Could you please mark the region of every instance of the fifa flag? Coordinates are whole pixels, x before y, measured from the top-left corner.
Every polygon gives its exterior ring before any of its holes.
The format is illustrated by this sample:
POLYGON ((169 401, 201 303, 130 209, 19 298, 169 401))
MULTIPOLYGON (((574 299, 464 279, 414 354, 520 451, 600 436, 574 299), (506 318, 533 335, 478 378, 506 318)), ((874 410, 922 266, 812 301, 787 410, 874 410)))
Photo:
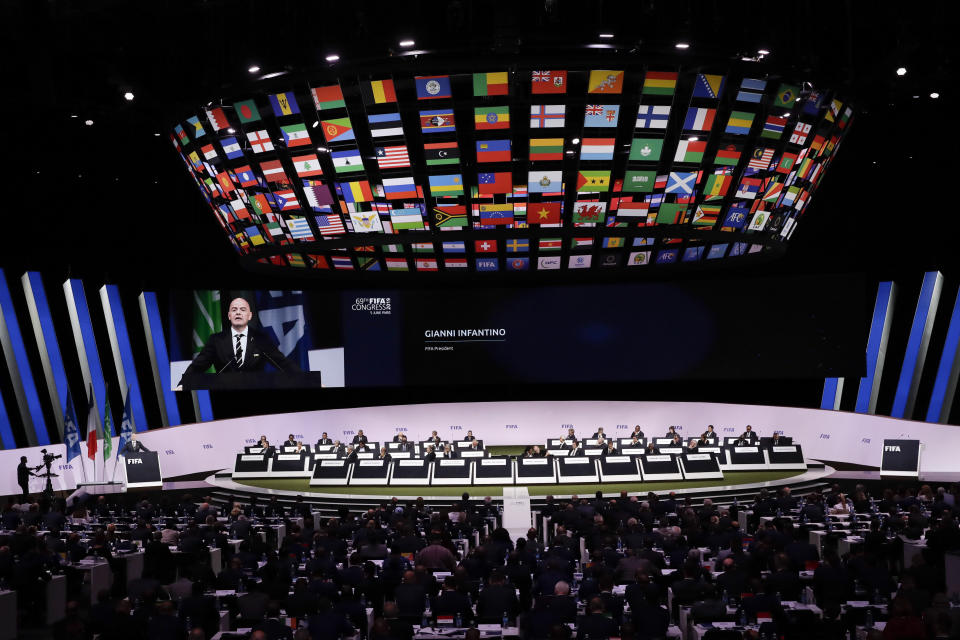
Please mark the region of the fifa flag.
POLYGON ((575 202, 572 217, 572 221, 577 224, 590 223, 603 223, 606 213, 606 203, 600 202, 575 202))
POLYGON ((649 71, 646 75, 641 92, 644 95, 657 95, 672 96, 675 92, 678 75, 676 72, 659 72, 649 71))
POLYGON ((718 219, 721 207, 716 205, 698 205, 692 220, 693 227, 704 229, 713 227, 718 219))
POLYGON ((372 201, 373 195, 368 181, 362 180, 363 181, 343 182, 337 184, 345 202, 350 203, 367 202, 372 201))
POLYGON ((430 99, 451 98, 452 96, 449 76, 418 76, 414 78, 416 90, 417 98, 421 100, 430 99))
POLYGON ((130 388, 128 387, 124 402, 124 406, 120 430, 120 437, 117 449, 117 458, 121 455, 127 443, 132 439, 131 437, 134 431, 133 424, 133 419, 130 404, 130 388))
POLYGON ((528 174, 528 189, 529 193, 562 193, 562 171, 530 171, 528 174))
POLYGON ((732 111, 729 117, 725 132, 727 133, 741 135, 746 135, 750 132, 755 114, 748 112, 732 111))
POLYGON ((565 105, 531 105, 530 124, 531 128, 560 128, 564 127, 565 119, 565 105))
POLYGON ((582 143, 580 160, 612 160, 615 143, 615 138, 583 138, 582 143))
POLYGON ((509 162, 511 158, 511 143, 509 139, 506 140, 480 140, 476 141, 477 162, 509 162))
POLYGON ((529 158, 531 161, 540 160, 562 160, 563 154, 564 138, 530 138, 530 153, 529 158))
POLYGON ((344 117, 321 121, 321 127, 328 143, 341 142, 355 140, 354 132, 349 117, 344 117))
POLYGON ((709 131, 712 128, 716 113, 716 109, 708 108, 697 108, 692 107, 688 110, 683 127, 686 130, 709 131))
POLYGON ((509 111, 509 107, 503 106, 497 107, 475 107, 475 129, 480 130, 503 129, 509 128, 510 122, 509 111))
POLYGON ((492 173, 478 173, 478 191, 479 195, 510 194, 513 190, 511 172, 496 172, 492 173))
POLYGON ((567 71, 563 70, 533 70, 532 77, 531 94, 562 94, 566 92, 567 78, 567 71))
POLYGON ((724 75, 702 74, 698 74, 694 85, 693 94, 693 98, 699 98, 716 99, 722 91, 724 83, 724 75))
POLYGON ((69 387, 65 405, 64 420, 64 440, 66 447, 66 462, 70 462, 74 458, 81 456, 80 439, 78 426, 70 390, 69 387))

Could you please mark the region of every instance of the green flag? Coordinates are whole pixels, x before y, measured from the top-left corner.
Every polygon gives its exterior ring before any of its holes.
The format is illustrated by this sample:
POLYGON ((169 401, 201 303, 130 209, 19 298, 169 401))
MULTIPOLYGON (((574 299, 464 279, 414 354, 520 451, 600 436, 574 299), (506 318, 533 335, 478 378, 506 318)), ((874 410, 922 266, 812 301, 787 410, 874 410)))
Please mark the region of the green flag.
MULTIPOLYGON (((220 292, 209 290, 195 290, 193 294, 193 330, 192 349, 194 356, 202 349, 212 335, 222 330, 220 292)), ((213 372, 213 366, 207 372, 213 372)))
POLYGON ((105 392, 106 397, 103 418, 103 434, 104 438, 103 457, 104 461, 106 461, 111 457, 112 451, 112 440, 113 436, 112 419, 110 411, 109 393, 107 388, 105 392))

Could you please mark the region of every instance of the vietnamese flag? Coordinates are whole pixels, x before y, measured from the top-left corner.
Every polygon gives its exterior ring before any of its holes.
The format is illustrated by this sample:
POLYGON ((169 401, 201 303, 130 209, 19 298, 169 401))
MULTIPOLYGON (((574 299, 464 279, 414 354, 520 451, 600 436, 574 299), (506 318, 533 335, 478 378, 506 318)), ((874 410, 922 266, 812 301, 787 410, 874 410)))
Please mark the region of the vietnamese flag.
POLYGON ((527 210, 527 224, 561 224, 561 218, 562 202, 542 202, 540 203, 529 203, 527 210))

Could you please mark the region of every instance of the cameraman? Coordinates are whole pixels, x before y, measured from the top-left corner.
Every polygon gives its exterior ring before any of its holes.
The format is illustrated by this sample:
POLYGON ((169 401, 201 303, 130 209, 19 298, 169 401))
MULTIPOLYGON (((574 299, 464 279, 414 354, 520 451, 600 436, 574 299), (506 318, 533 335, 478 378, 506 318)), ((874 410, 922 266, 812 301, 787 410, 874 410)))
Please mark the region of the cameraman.
POLYGON ((28 485, 30 476, 35 475, 27 465, 27 460, 26 456, 21 456, 19 465, 17 469, 18 479, 18 483, 22 490, 22 495, 25 499, 29 494, 28 485))

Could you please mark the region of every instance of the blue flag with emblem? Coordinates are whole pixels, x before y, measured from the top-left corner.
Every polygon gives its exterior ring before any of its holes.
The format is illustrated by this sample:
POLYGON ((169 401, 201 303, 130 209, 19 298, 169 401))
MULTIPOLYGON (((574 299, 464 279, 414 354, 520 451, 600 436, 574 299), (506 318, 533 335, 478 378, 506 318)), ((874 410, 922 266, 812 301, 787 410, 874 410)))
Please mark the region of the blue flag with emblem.
POLYGON ((298 365, 305 371, 309 370, 308 352, 311 346, 310 336, 306 324, 306 311, 305 298, 302 291, 260 291, 256 293, 257 317, 262 327, 278 345, 279 350, 288 358, 298 365))
POLYGON ((80 436, 74 407, 70 391, 68 390, 65 407, 64 418, 64 440, 66 447, 66 461, 68 462, 74 458, 81 456, 80 436))
POLYGON ((130 404, 130 389, 128 387, 124 402, 123 414, 120 429, 120 438, 117 449, 117 457, 119 458, 125 446, 129 442, 134 431, 133 424, 133 419, 130 404))

